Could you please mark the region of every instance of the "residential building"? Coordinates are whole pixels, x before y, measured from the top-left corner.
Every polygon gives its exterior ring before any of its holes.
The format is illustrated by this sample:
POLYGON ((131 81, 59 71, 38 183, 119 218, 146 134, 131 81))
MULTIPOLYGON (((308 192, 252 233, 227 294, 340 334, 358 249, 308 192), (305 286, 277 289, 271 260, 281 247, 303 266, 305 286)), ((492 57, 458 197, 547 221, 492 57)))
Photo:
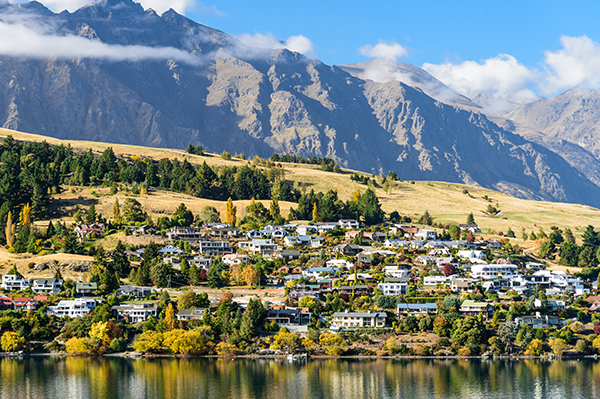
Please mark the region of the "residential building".
POLYGON ((2 283, 0 286, 3 290, 8 291, 21 291, 29 288, 31 283, 30 279, 23 278, 19 278, 19 276, 14 274, 6 274, 2 276, 2 283))
POLYGON ((433 230, 431 230, 424 229, 414 234, 414 237, 417 238, 427 241, 435 240, 436 238, 436 232, 433 230))
POLYGON ((361 224, 357 221, 352 219, 340 219, 338 222, 339 227, 342 229, 347 229, 354 230, 359 228, 361 224))
POLYGON ((459 313, 466 316, 477 316, 481 313, 486 319, 492 317, 494 312, 494 308, 493 304, 485 302, 479 302, 468 299, 464 301, 459 310, 459 313))
POLYGON ((385 327, 386 325, 387 316, 385 312, 375 312, 371 313, 370 311, 365 313, 361 312, 337 312, 332 315, 332 325, 339 328, 353 328, 376 327, 385 327))
POLYGON ((222 256, 222 262, 231 266, 236 265, 245 264, 252 259, 249 255, 243 254, 227 254, 222 256))
POLYGON ((147 318, 151 316, 156 317, 158 314, 158 308, 156 303, 136 303, 132 304, 128 304, 111 307, 113 312, 116 315, 117 321, 125 319, 129 323, 134 323, 143 322, 147 320, 147 318))
POLYGON ((499 277, 515 277, 519 275, 517 266, 510 264, 473 264, 471 267, 471 277, 475 278, 488 279, 495 279, 499 277))
POLYGON ((546 315, 541 315, 539 312, 535 314, 537 315, 521 316, 515 318, 515 323, 518 325, 525 323, 530 325, 534 328, 550 328, 555 327, 559 329, 566 325, 566 321, 563 321, 560 317, 556 316, 546 315))
POLYGON ((457 257, 461 258, 470 259, 478 259, 482 260, 486 257, 485 256, 484 252, 479 250, 461 250, 457 252, 457 257))
POLYGON ((315 279, 323 275, 330 275, 328 276, 334 275, 339 272, 340 272, 340 269, 333 267, 315 267, 302 271, 303 275, 309 278, 315 278, 315 279))
POLYGON ((296 260, 300 258, 301 254, 299 251, 295 250, 291 250, 281 249, 282 250, 277 250, 274 255, 275 258, 280 259, 284 259, 288 261, 296 260))
POLYGON ((63 281, 52 278, 37 278, 33 279, 32 290, 36 293, 44 293, 49 294, 54 293, 58 293, 62 291, 61 289, 63 281))
MULTIPOLYGON (((192 263, 195 267, 200 268, 207 270, 209 270, 212 265, 213 261, 212 258, 201 256, 195 256, 193 257, 188 259, 189 264, 192 265, 192 263)), ((223 255, 226 256, 228 255, 223 255)))
POLYGON ((80 239, 92 236, 93 233, 97 236, 102 235, 105 227, 104 223, 96 223, 89 225, 83 224, 75 227, 74 232, 78 235, 80 239))
POLYGON ((460 231, 461 230, 465 230, 474 233, 481 233, 481 229, 479 228, 477 224, 459 224, 460 231))
POLYGON ((345 269, 350 269, 354 267, 354 263, 351 262, 347 260, 341 259, 332 259, 325 262, 328 267, 336 267, 342 269, 347 268, 345 269))
POLYGON ((88 314, 97 306, 98 302, 93 299, 81 298, 77 298, 73 300, 62 300, 55 306, 49 306, 46 314, 60 317, 65 317, 79 318, 84 316, 88 314))
POLYGON ((362 284, 355 284, 354 286, 350 285, 348 286, 344 286, 334 287, 333 290, 337 290, 339 292, 343 294, 351 295, 354 293, 355 296, 362 296, 369 295, 371 291, 370 287, 368 285, 362 284))
POLYGON ((315 233, 318 231, 316 227, 311 226, 307 225, 300 225, 296 226, 296 232, 299 236, 302 235, 307 235, 310 233, 315 233))
POLYGON ((248 251, 254 254, 260 254, 266 256, 272 255, 278 250, 278 245, 270 239, 254 239, 250 241, 241 241, 237 244, 239 249, 248 251))
POLYGON ((315 227, 319 233, 324 233, 328 231, 332 231, 338 229, 338 227, 339 227, 337 223, 315 223, 314 222, 313 227, 315 227))
POLYGON ((388 248, 395 249, 404 248, 408 249, 411 245, 411 241, 396 239, 386 239, 383 244, 384 248, 388 248))
POLYGON ((147 287, 127 285, 123 285, 116 290, 116 296, 126 295, 135 297, 136 298, 144 298, 148 296, 152 293, 152 287, 147 287))
POLYGON ((404 295, 407 293, 408 287, 408 282, 385 282, 378 284, 378 288, 382 293, 384 295, 394 295, 392 296, 404 295))
POLYGON ((199 241, 199 252, 204 255, 209 255, 209 256, 229 254, 234 252, 230 245, 230 241, 199 241))
POLYGON ((359 252, 363 251, 361 247, 357 245, 344 244, 340 244, 335 247, 335 252, 343 255, 350 256, 356 256, 359 252))
POLYGON ((312 314, 308 308, 292 308, 281 306, 271 306, 267 312, 266 318, 268 322, 276 322, 280 326, 292 326, 307 325, 311 322, 312 314))
POLYGON ((158 251, 159 254, 164 256, 165 255, 178 256, 182 256, 186 254, 185 251, 184 251, 179 248, 172 245, 167 245, 158 251))
POLYGON ((194 241, 201 240, 204 235, 202 229, 195 227, 174 227, 166 234, 169 239, 173 241, 181 241, 179 240, 188 241, 194 241))
POLYGON ((205 308, 193 308, 189 309, 181 309, 179 310, 177 315, 177 319, 183 321, 197 320, 201 320, 206 312, 210 312, 210 310, 205 308))
POLYGON ((423 315, 428 314, 432 315, 437 313, 437 303, 417 303, 413 304, 405 303, 397 303, 397 315, 423 315))
POLYGON ((424 286, 436 286, 439 284, 446 285, 450 284, 452 279, 457 277, 457 275, 448 276, 442 275, 439 275, 435 276, 426 276, 423 278, 423 282, 424 286))
POLYGON ((93 295, 95 291, 99 290, 98 289, 97 283, 93 282, 76 282, 76 293, 82 295, 93 295))
POLYGON ((388 276, 396 278, 403 278, 408 276, 409 275, 409 271, 407 266, 393 265, 386 265, 384 270, 385 274, 385 276, 388 276))
MULTIPOLYGON (((25 297, 14 297, 12 298, 13 308, 14 310, 29 311, 33 311, 37 309, 37 302, 35 298, 25 297)), ((47 297, 43 297, 46 298, 47 301, 47 297)))
POLYGON ((453 278, 450 283, 450 287, 453 292, 468 292, 472 291, 473 284, 472 281, 465 279, 453 278))

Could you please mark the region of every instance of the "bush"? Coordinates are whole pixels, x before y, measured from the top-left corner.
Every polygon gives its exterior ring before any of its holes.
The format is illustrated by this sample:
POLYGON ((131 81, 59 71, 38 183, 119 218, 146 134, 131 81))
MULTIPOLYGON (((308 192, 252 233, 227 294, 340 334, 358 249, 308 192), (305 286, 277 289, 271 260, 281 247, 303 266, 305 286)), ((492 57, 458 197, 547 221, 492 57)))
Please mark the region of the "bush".
POLYGON ((471 350, 467 347, 462 347, 458 350, 458 354, 461 356, 471 356, 471 350))
POLYGON ((126 350, 127 346, 127 340, 124 338, 115 338, 111 341, 110 346, 111 350, 115 352, 122 352, 126 350))
POLYGON ((584 324, 578 321, 576 321, 569 325, 570 330, 574 332, 575 333, 581 333, 585 331, 585 329, 586 329, 584 324))

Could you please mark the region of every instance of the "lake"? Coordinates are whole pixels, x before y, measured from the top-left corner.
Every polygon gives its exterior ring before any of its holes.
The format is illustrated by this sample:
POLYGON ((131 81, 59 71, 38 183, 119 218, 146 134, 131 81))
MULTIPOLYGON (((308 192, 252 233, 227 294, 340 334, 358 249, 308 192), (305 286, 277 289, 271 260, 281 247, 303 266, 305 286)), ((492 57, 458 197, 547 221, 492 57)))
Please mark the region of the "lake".
POLYGON ((533 360, 487 360, 475 359, 429 360, 388 359, 370 360, 332 359, 310 360, 304 363, 290 363, 282 359, 226 359, 208 358, 181 359, 171 358, 148 359, 52 357, 33 356, 20 359, 0 358, 0 399, 37 398, 85 399, 172 398, 182 399, 195 398, 263 398, 267 399, 370 398, 593 398, 600 397, 600 362, 590 359, 557 361, 533 360))

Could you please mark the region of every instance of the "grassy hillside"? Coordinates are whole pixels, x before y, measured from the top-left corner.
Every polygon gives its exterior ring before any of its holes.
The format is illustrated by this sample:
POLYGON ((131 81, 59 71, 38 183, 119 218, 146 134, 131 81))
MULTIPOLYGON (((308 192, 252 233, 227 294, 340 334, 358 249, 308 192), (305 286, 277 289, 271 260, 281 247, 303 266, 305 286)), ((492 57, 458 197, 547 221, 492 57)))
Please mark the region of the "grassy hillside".
MULTIPOLYGON (((464 223, 468 214, 472 212, 476 221, 485 232, 507 231, 509 227, 520 237, 522 228, 537 232, 541 226, 548 233, 551 226, 570 227, 578 237, 588 224, 600 226, 600 210, 585 205, 521 200, 484 188, 453 183, 420 181, 414 182, 401 181, 397 183, 389 195, 382 188, 374 188, 386 212, 397 210, 400 214, 416 218, 428 210, 436 222, 449 223, 464 223), (495 216, 486 215, 485 210, 490 204, 500 209, 501 213, 495 216)), ((165 157, 188 161, 194 164, 205 162, 211 166, 230 165, 242 165, 250 161, 237 159, 223 160, 216 153, 203 156, 191 155, 182 150, 152 148, 82 141, 64 141, 42 136, 0 129, 0 137, 11 135, 19 140, 46 141, 52 144, 69 144, 76 149, 86 150, 90 148, 99 153, 110 145, 118 156, 130 157, 139 155, 158 160, 165 157)), ((343 174, 323 172, 313 165, 282 163, 286 169, 286 181, 304 184, 308 190, 323 191, 337 188, 340 199, 349 199, 357 188, 364 192, 368 187, 350 180, 350 174, 355 171, 344 170, 343 174)), ((103 215, 111 215, 116 196, 122 204, 127 194, 121 191, 115 196, 108 195, 108 189, 78 187, 53 196, 54 206, 72 214, 78 205, 86 207, 95 202, 103 215)), ((214 205, 224 216, 225 202, 202 199, 179 193, 151 190, 148 194, 137 198, 153 217, 171 214, 179 203, 184 203, 196 214, 204 205, 214 205)), ((238 216, 244 216, 244 210, 249 201, 237 201, 238 216)), ((294 204, 281 202, 282 212, 284 216, 294 204)))

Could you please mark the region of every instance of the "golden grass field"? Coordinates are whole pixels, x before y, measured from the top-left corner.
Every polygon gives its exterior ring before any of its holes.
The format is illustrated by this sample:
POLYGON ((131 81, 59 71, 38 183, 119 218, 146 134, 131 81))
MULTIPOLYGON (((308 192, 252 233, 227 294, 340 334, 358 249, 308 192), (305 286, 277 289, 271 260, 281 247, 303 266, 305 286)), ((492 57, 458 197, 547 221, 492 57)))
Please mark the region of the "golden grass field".
MULTIPOLYGON (((464 223, 468 214, 472 212, 476 221, 485 233, 506 232, 510 227, 520 239, 522 227, 528 232, 537 231, 541 227, 548 233, 551 226, 570 227, 578 238, 586 225, 600 226, 600 210, 586 205, 522 200, 485 188, 454 183, 418 181, 414 182, 400 181, 389 195, 381 188, 374 188, 386 213, 396 210, 401 214, 416 218, 428 210, 437 223, 464 223), (489 203, 502 210, 498 216, 491 216, 484 213, 489 203), (462 193, 466 188, 471 196, 462 193), (483 199, 486 195, 490 198, 490 202, 483 199)), ((74 148, 84 151, 90 148, 98 154, 110 146, 118 156, 128 157, 141 155, 156 160, 166 157, 188 160, 192 164, 206 163, 211 166, 242 165, 250 161, 237 159, 223 160, 216 154, 201 156, 187 154, 184 150, 152 148, 84 141, 67 141, 4 129, 0 129, 0 138, 10 134, 19 140, 41 141, 45 140, 51 144, 69 144, 74 148)), ((368 187, 352 181, 348 178, 353 171, 345 170, 344 175, 321 171, 310 165, 282 163, 286 170, 285 181, 301 183, 307 186, 307 190, 324 191, 336 189, 341 200, 348 200, 356 189, 363 191, 368 187)), ((206 205, 214 205, 224 216, 225 202, 197 198, 183 194, 151 189, 148 194, 136 197, 152 217, 170 216, 179 204, 183 203, 196 214, 206 205)), ((74 213, 77 205, 85 208, 93 202, 104 216, 111 217, 115 197, 122 204, 127 195, 123 191, 113 196, 108 195, 108 189, 75 187, 72 193, 68 190, 53 196, 67 212, 74 213)), ((249 201, 236 201, 239 216, 244 216, 249 201)), ((296 204, 280 203, 284 215, 296 204)), ((269 201, 262 201, 267 207, 269 201)))

